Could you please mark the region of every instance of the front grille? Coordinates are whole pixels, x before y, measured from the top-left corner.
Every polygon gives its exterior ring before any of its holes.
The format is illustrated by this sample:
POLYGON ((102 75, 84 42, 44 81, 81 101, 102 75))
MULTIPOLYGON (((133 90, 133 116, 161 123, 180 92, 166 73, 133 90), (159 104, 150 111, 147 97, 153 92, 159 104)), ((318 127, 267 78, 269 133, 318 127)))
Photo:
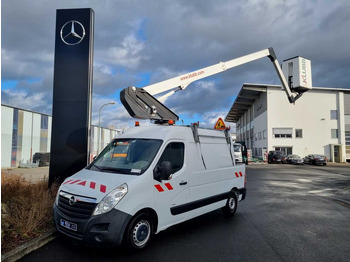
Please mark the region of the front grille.
MULTIPOLYGON (((65 196, 59 195, 58 209, 61 213, 71 218, 84 219, 88 219, 91 217, 92 213, 97 205, 97 203, 86 202, 81 200, 80 200, 76 202, 72 205, 69 204, 69 198, 67 197, 67 193, 65 196)), ((79 199, 79 196, 75 197, 79 199)))

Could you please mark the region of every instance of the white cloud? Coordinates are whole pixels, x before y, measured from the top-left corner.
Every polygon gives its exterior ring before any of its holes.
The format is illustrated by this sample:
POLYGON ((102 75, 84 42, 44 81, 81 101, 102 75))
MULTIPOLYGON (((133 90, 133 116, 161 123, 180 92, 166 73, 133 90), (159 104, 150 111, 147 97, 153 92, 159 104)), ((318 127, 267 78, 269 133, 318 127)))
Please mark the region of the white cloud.
POLYGON ((111 46, 106 50, 100 50, 99 55, 104 61, 108 63, 113 65, 122 66, 127 68, 136 69, 143 61, 149 59, 141 52, 145 49, 145 44, 140 40, 136 37, 134 33, 131 33, 123 39, 120 45, 111 46))
MULTIPOLYGON (((220 117, 223 120, 223 122, 227 113, 226 111, 217 112, 215 111, 211 111, 213 112, 208 112, 203 114, 203 121, 200 122, 200 126, 206 127, 209 128, 213 128, 220 117)), ((226 127, 231 126, 232 126, 232 123, 228 123, 224 122, 226 127)))
MULTIPOLYGON (((269 0, 265 1, 251 0, 247 1, 215 0, 165 0, 161 2, 157 0, 150 0, 142 5, 137 0, 113 1, 104 0, 96 1, 72 1, 68 0, 56 1, 39 0, 35 1, 18 0, 2 2, 2 80, 28 81, 35 78, 42 79, 42 83, 35 85, 22 85, 4 94, 3 98, 13 101, 12 105, 29 109, 48 110, 51 106, 53 68, 55 17, 56 9, 69 8, 92 7, 95 13, 94 76, 93 103, 94 107, 114 99, 119 101, 117 93, 122 88, 143 82, 142 75, 149 75, 151 84, 222 61, 230 59, 273 46, 280 60, 299 55, 311 59, 315 86, 349 87, 350 78, 350 48, 349 44, 350 12, 350 2, 346 0, 334 1, 330 4, 328 0, 318 0, 304 1, 297 0, 285 1, 269 0), (24 104, 18 97, 25 99, 24 104)), ((205 114, 205 124, 211 125, 214 120, 210 120, 210 112, 228 112, 234 97, 244 82, 277 84, 278 80, 271 64, 267 60, 242 66, 205 80, 191 84, 185 91, 180 91, 168 99, 167 105, 175 110, 176 114, 205 114)), ((120 103, 114 107, 105 107, 103 119, 104 124, 123 125, 131 120, 120 103)), ((96 107, 92 118, 96 121, 96 107)))
POLYGON ((3 90, 2 101, 6 104, 10 105, 14 105, 19 108, 24 109, 43 112, 46 113, 50 114, 51 112, 51 105, 47 103, 46 97, 46 93, 39 93, 31 94, 23 90, 17 91, 9 89, 10 90, 3 90))

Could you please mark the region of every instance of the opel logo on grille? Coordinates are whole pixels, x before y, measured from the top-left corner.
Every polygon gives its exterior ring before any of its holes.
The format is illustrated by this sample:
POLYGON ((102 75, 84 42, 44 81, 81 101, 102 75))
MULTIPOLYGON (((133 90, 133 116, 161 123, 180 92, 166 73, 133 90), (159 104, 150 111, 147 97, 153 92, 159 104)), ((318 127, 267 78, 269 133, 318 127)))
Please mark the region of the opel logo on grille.
POLYGON ((70 196, 72 197, 69 199, 69 203, 72 207, 76 202, 76 198, 74 196, 70 196))

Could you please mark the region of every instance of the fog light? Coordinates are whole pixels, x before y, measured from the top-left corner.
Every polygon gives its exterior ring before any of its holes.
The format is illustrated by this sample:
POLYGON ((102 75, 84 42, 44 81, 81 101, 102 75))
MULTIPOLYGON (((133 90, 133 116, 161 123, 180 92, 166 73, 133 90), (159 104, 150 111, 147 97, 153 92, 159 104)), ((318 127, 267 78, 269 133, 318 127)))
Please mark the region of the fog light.
POLYGON ((104 223, 102 224, 96 224, 91 227, 90 232, 106 232, 108 231, 109 223, 104 223))

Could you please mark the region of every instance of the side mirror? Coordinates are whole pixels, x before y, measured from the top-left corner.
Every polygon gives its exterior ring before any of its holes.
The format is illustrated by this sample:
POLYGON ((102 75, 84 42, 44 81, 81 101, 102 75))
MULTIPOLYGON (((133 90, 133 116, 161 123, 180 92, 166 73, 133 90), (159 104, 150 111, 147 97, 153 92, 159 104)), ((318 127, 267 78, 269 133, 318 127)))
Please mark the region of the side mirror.
POLYGON ((170 161, 163 161, 161 164, 156 166, 153 172, 154 174, 154 179, 160 182, 162 181, 160 180, 169 180, 169 178, 171 174, 172 169, 172 165, 170 161))

